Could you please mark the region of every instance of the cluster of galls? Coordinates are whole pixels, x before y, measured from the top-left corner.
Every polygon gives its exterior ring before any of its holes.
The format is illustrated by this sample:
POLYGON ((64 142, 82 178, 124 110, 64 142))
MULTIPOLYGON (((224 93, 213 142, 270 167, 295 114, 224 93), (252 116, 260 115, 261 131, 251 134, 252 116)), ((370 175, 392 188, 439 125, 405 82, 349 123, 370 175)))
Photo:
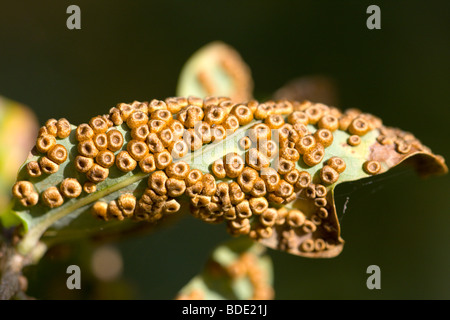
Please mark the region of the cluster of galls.
MULTIPOLYGON (((57 187, 51 187, 41 193, 43 203, 51 208, 61 206, 66 198, 76 198, 83 192, 91 193, 96 191, 96 185, 108 178, 110 167, 115 166, 124 173, 137 169, 148 175, 148 186, 140 197, 127 192, 111 202, 98 201, 92 207, 94 214, 104 220, 129 218, 154 222, 180 209, 179 197, 186 195, 191 203, 193 215, 207 222, 214 223, 226 221, 229 232, 234 235, 247 234, 256 239, 271 237, 273 228, 279 226, 284 228, 281 244, 289 249, 291 234, 313 234, 321 223, 325 230, 333 228, 326 222, 333 205, 327 199, 327 188, 337 182, 346 165, 343 159, 336 157, 325 159, 325 149, 333 143, 333 131, 340 130, 349 131, 348 145, 358 146, 362 136, 371 130, 383 128, 380 119, 353 109, 341 113, 338 109, 308 102, 279 101, 236 103, 227 98, 212 97, 204 99, 194 97, 178 98, 145 102, 122 103, 110 110, 109 114, 92 118, 89 122, 76 127, 77 153, 73 163, 77 171, 86 175, 83 185, 75 178, 67 178, 57 187), (192 168, 181 158, 209 143, 222 140, 242 126, 250 124, 254 120, 258 120, 239 142, 243 154, 229 153, 212 163, 209 173, 192 168), (309 199, 314 205, 314 213, 307 216, 299 210, 274 209, 299 197, 309 199), (313 167, 322 163, 316 183, 308 172, 298 170, 296 165, 299 161, 304 166, 313 167), (124 136, 117 126, 128 130, 130 138, 124 136), (312 126, 318 130, 310 132, 312 126)), ((41 129, 36 144, 36 150, 47 155, 27 164, 27 171, 31 178, 54 173, 67 158, 67 150, 56 141, 68 137, 71 132, 71 126, 66 119, 52 120, 41 129)), ((30 181, 19 181, 14 186, 13 193, 25 207, 34 205, 40 200, 30 181)), ((327 249, 326 241, 318 237, 303 242, 301 250, 307 252, 327 249)), ((364 170, 371 175, 380 172, 380 164, 374 160, 364 163, 364 170)), ((399 152, 405 152, 404 147, 399 147, 399 152)))
MULTIPOLYGON (((58 143, 58 139, 63 139, 68 137, 71 132, 71 126, 67 119, 62 118, 58 120, 54 119, 48 120, 45 125, 39 131, 35 147, 38 152, 45 155, 40 157, 39 161, 31 161, 27 163, 26 168, 28 175, 32 178, 37 178, 44 174, 51 174, 57 172, 60 165, 66 161, 68 156, 68 152, 64 146, 58 143)), ((81 187, 77 180, 68 178, 61 183, 60 191, 56 187, 52 187, 42 192, 42 199, 45 204, 52 208, 63 204, 63 196, 70 198, 78 197, 81 193, 81 187)), ((28 207, 36 205, 39 200, 39 195, 34 188, 33 184, 28 181, 18 181, 13 187, 13 195, 20 200, 21 205, 28 207)))

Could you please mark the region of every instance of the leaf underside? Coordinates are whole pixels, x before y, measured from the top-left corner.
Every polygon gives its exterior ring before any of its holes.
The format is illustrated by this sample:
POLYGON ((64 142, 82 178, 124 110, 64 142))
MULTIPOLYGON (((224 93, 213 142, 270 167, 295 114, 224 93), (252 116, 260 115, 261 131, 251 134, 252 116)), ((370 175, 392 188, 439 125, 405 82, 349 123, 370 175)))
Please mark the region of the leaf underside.
POLYGON ((271 259, 265 252, 264 247, 260 246, 246 238, 241 237, 223 244, 215 248, 201 273, 196 276, 183 287, 177 295, 176 299, 182 300, 186 299, 191 300, 220 300, 224 299, 239 300, 246 300, 250 299, 261 300, 272 299, 274 294, 272 286, 273 282, 272 276, 273 270, 271 259))
MULTIPOLYGON (((333 257, 340 253, 344 242, 340 236, 340 228, 335 208, 333 190, 338 183, 366 178, 370 176, 363 168, 364 163, 372 159, 381 165, 380 174, 408 159, 424 169, 423 174, 434 174, 445 173, 447 169, 441 157, 434 155, 416 140, 407 136, 410 146, 408 152, 399 153, 396 147, 407 134, 395 129, 381 127, 370 131, 361 137, 361 143, 355 147, 348 144, 349 132, 337 129, 333 133, 333 143, 325 149, 325 153, 320 164, 309 167, 301 158, 295 162, 295 168, 301 172, 307 172, 312 178, 311 185, 321 185, 320 172, 328 159, 338 157, 345 161, 346 167, 336 182, 326 186, 327 191, 325 207, 328 213, 326 217, 317 218, 318 206, 314 204, 316 199, 307 196, 305 187, 295 191, 297 200, 278 203, 269 201, 269 207, 276 208, 281 216, 281 209, 289 211, 300 210, 306 219, 314 223, 313 230, 308 232, 305 228, 294 228, 288 224, 287 219, 280 216, 267 235, 258 222, 259 217, 254 213, 251 223, 258 230, 262 230, 263 234, 250 234, 252 238, 269 247, 305 257, 333 257)), ((17 200, 14 210, 23 222, 25 232, 32 241, 23 243, 24 248, 31 246, 45 231, 44 239, 54 241, 82 236, 104 234, 134 227, 137 222, 129 220, 121 221, 113 220, 106 222, 94 218, 90 213, 93 204, 98 201, 110 202, 127 193, 139 198, 147 187, 148 174, 140 172, 139 167, 131 172, 125 173, 112 166, 107 179, 97 184, 97 191, 91 194, 84 193, 76 199, 68 199, 59 207, 51 209, 40 202, 31 208, 23 207, 17 200)), ((238 146, 241 139, 249 135, 249 129, 263 120, 254 120, 250 123, 240 127, 223 140, 205 144, 200 148, 175 161, 184 161, 189 164, 191 170, 198 169, 204 173, 211 173, 211 163, 230 153, 236 153, 245 159, 245 152, 238 146)), ((37 178, 30 178, 26 170, 26 163, 19 172, 18 179, 32 182, 36 192, 41 193, 51 186, 57 186, 64 178, 75 178, 82 184, 87 181, 85 174, 77 171, 74 166, 74 159, 78 153, 74 125, 69 138, 57 139, 57 143, 63 145, 68 151, 68 160, 61 164, 57 172, 49 175, 44 174, 37 178)), ((123 134, 126 142, 115 154, 127 149, 127 141, 131 141, 126 123, 114 128, 123 134)), ((27 162, 38 161, 43 156, 34 149, 27 162)), ((177 199, 184 208, 188 208, 189 198, 184 195, 177 199)), ((274 157, 270 162, 272 167, 277 168, 278 157, 274 157)), ((307 128, 313 134, 317 129, 317 125, 310 124, 307 128)), ((236 181, 236 179, 216 179, 216 183, 236 181)))

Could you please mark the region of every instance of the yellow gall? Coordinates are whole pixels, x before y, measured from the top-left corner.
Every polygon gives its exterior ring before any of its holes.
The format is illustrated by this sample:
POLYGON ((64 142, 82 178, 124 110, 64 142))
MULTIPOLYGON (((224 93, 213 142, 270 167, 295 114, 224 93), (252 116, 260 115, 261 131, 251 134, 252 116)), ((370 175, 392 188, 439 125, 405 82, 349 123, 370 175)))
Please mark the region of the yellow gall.
POLYGON ((256 143, 260 141, 261 139, 262 141, 269 140, 271 137, 271 132, 270 127, 263 123, 259 123, 251 127, 248 131, 248 135, 252 142, 256 143))
POLYGON ((250 218, 252 215, 252 211, 248 200, 244 200, 242 201, 236 205, 236 215, 239 219, 243 219, 250 218))
POLYGON ((325 152, 324 148, 321 144, 317 144, 315 148, 308 153, 307 153, 303 155, 303 160, 305 164, 311 167, 316 165, 320 163, 322 160, 325 154, 325 152))
POLYGON ((184 180, 180 180, 175 178, 168 178, 165 183, 167 191, 167 195, 172 198, 181 196, 185 191, 186 189, 186 185, 184 180))
POLYGON ((226 177, 226 171, 225 171, 223 159, 217 159, 217 160, 213 162, 211 166, 211 170, 215 177, 219 179, 222 179, 226 177))
POLYGON ((294 168, 286 174, 284 175, 284 179, 289 183, 293 185, 297 182, 300 176, 300 172, 298 169, 294 168))
POLYGON ((316 231, 317 230, 317 226, 311 221, 310 220, 306 220, 303 225, 302 228, 302 230, 306 233, 312 233, 316 231))
POLYGON ((68 120, 64 118, 62 118, 58 120, 56 124, 57 132, 57 136, 58 138, 63 139, 69 136, 71 132, 71 126, 68 120))
POLYGON ((89 123, 90 127, 91 127, 95 134, 102 133, 104 133, 109 129, 107 121, 101 116, 97 116, 92 118, 91 119, 89 123))
POLYGON ((231 203, 234 205, 236 205, 242 202, 245 198, 245 194, 242 190, 237 182, 231 182, 229 186, 231 203))
POLYGON ((249 203, 253 214, 258 215, 262 213, 266 210, 268 209, 269 205, 267 199, 263 197, 259 197, 257 198, 250 198, 249 203))
POLYGON ((321 129, 326 129, 332 132, 338 129, 339 127, 339 123, 338 118, 332 115, 325 115, 319 120, 318 125, 318 127, 321 129))
POLYGON ((278 216, 277 211, 277 210, 273 208, 269 208, 263 212, 259 217, 260 223, 265 227, 270 227, 274 226, 278 216))
POLYGON ((255 148, 250 148, 246 153, 246 163, 252 168, 256 170, 260 170, 263 168, 269 167, 270 165, 270 161, 267 156, 266 156, 259 151, 255 148))
POLYGON ((326 163, 335 170, 339 173, 341 173, 345 171, 346 167, 345 161, 342 158, 338 157, 334 156, 336 157, 330 157, 332 158, 328 159, 326 163))
POLYGON ((108 150, 103 150, 98 153, 95 159, 98 164, 105 168, 110 168, 115 162, 115 157, 114 153, 108 150))
POLYGON ((13 196, 19 199, 25 198, 27 196, 34 192, 34 188, 32 183, 28 181, 19 181, 15 183, 12 189, 13 196))
POLYGON ((99 151, 92 140, 85 140, 81 142, 80 142, 77 147, 78 151, 79 154, 83 156, 91 158, 95 158, 99 151))
POLYGON ((293 186, 284 180, 280 180, 280 182, 278 185, 277 189, 274 191, 276 195, 283 198, 287 198, 292 195, 294 190, 293 186))
POLYGON ((163 212, 166 214, 171 214, 175 213, 179 211, 181 207, 180 203, 174 199, 170 199, 172 200, 167 201, 164 203, 163 212))
POLYGON ((62 145, 61 144, 57 144, 54 146, 48 151, 47 156, 49 159, 58 164, 61 164, 66 161, 68 155, 67 152, 66 148, 62 145))
POLYGON ((148 186, 155 192, 159 195, 165 195, 167 192, 166 186, 166 182, 168 178, 164 171, 155 171, 149 176, 148 181, 148 186))
POLYGON ((37 204, 39 200, 39 194, 36 192, 32 192, 25 197, 21 199, 20 198, 20 202, 23 206, 27 207, 31 207, 37 204))
POLYGON ((155 153, 161 152, 165 149, 163 144, 156 133, 150 133, 147 138, 147 144, 150 152, 155 153))
POLYGON ((175 141, 173 132, 169 128, 166 128, 161 131, 158 135, 164 147, 168 147, 172 145, 174 142, 175 141))
POLYGON ((156 170, 156 166, 154 158, 155 157, 151 154, 147 154, 143 159, 139 161, 139 167, 140 167, 142 172, 147 173, 148 173, 152 172, 156 170))
POLYGON ((115 129, 110 130, 106 133, 107 137, 108 149, 113 152, 117 151, 122 148, 124 141, 124 140, 123 136, 121 132, 115 129))
POLYGON ((211 142, 212 138, 211 129, 210 125, 206 122, 199 122, 198 125, 195 126, 194 131, 197 136, 201 139, 202 143, 207 143, 211 142))
POLYGON ((108 205, 106 202, 102 201, 97 201, 92 207, 91 211, 94 216, 102 220, 107 221, 109 220, 108 213, 108 205))
POLYGON ((49 119, 48 121, 47 119, 45 126, 47 130, 48 134, 55 136, 57 135, 57 128, 56 123, 57 125, 57 120, 55 119, 49 119))
POLYGON ((317 213, 318 217, 320 217, 322 219, 326 219, 328 216, 328 212, 326 208, 322 207, 320 207, 317 213))
POLYGON ((174 159, 178 159, 184 157, 189 151, 189 150, 188 146, 185 141, 181 140, 177 140, 173 145, 169 147, 169 151, 172 156, 174 159))
POLYGON ((267 191, 272 192, 276 190, 277 189, 281 179, 280 178, 279 174, 277 172, 274 168, 268 167, 270 168, 265 168, 261 170, 261 177, 264 181, 265 182, 267 191))
POLYGON ((251 168, 247 167, 245 167, 239 176, 238 175, 237 181, 243 192, 249 193, 252 189, 255 181, 258 176, 258 172, 255 170, 251 168))
POLYGON ((157 110, 151 113, 150 118, 151 119, 159 120, 164 122, 167 124, 169 124, 173 119, 172 113, 168 110, 160 109, 162 110, 157 110))
POLYGON ((298 123, 299 124, 308 125, 309 121, 309 119, 305 112, 301 111, 294 111, 288 116, 287 120, 290 124, 294 125, 298 123))
MULTIPOLYGON (((294 130, 297 134, 299 139, 302 137, 306 136, 306 135, 310 134, 309 130, 306 125, 299 123, 297 123, 293 125, 293 132, 294 130)), ((295 141, 296 142, 299 140, 295 141)))
POLYGON ((277 170, 279 174, 284 175, 288 173, 294 169, 295 167, 295 163, 292 161, 280 157, 278 160, 277 165, 277 170))
POLYGON ((188 105, 192 105, 197 106, 201 108, 203 107, 203 99, 199 97, 193 96, 189 96, 187 102, 188 100, 188 105))
POLYGON ((229 115, 226 119, 224 125, 227 131, 230 132, 234 132, 240 127, 239 122, 237 117, 233 115, 229 115))
POLYGON ((316 197, 321 198, 322 198, 326 197, 327 193, 327 189, 324 185, 318 184, 316 184, 315 187, 315 191, 316 197))
POLYGON ((95 192, 96 192, 97 188, 95 183, 88 181, 83 184, 83 191, 89 194, 95 192))
POLYGON ((207 173, 208 174, 203 175, 202 180, 203 187, 202 194, 206 196, 213 196, 216 192, 217 186, 215 180, 215 179, 212 175, 207 173))
MULTIPOLYGON (((325 207, 327 204, 327 200, 324 198, 316 198, 314 201, 314 205, 317 207, 325 207)), ((317 195, 317 191, 316 189, 316 193, 317 195)))
POLYGON ((127 150, 130 155, 137 161, 141 160, 148 154, 149 150, 149 149, 146 143, 142 141, 136 140, 131 140, 127 145, 127 150))
POLYGON ((264 104, 259 104, 254 112, 254 118, 260 120, 267 118, 270 114, 273 114, 274 110, 273 111, 273 106, 267 103, 262 103, 264 104))
POLYGON ((269 158, 270 159, 274 158, 277 154, 278 150, 278 146, 275 141, 271 140, 266 140, 268 141, 260 141, 262 142, 258 143, 258 147, 261 154, 269 158))
POLYGON ((74 178, 67 178, 62 181, 62 182, 60 186, 60 191, 63 196, 69 198, 74 198, 78 197, 81 193, 82 191, 82 187, 78 180, 74 178))
POLYGON ((205 111, 204 121, 208 124, 211 125, 218 125, 222 124, 225 120, 227 116, 227 112, 226 112, 225 108, 224 108, 220 106, 216 106, 212 105, 214 106, 207 107, 205 111))
POLYGON ((299 210, 290 210, 287 214, 285 219, 286 219, 287 224, 291 227, 295 228, 300 227, 304 224, 305 220, 306 219, 304 214, 299 210))
POLYGON ((185 129, 183 125, 180 121, 176 120, 173 120, 169 125, 169 127, 173 133, 174 137, 174 140, 176 140, 182 137, 185 129))
POLYGON ((178 120, 187 128, 194 128, 195 124, 203 119, 204 115, 202 108, 196 105, 189 105, 183 109, 178 113, 177 120, 178 120))
POLYGON ((361 143, 361 139, 360 136, 356 135, 352 135, 348 138, 347 143, 351 146, 356 146, 360 144, 361 143))
POLYGON ((203 144, 202 139, 202 138, 197 135, 195 131, 195 129, 189 129, 185 131, 183 135, 183 139, 186 143, 187 145, 190 149, 192 151, 196 150, 202 147, 203 144))
POLYGON ((95 146, 99 151, 104 150, 106 150, 108 146, 107 135, 104 133, 99 133, 94 136, 93 141, 95 146))
POLYGON ((325 165, 321 170, 320 173, 320 177, 323 183, 327 185, 333 184, 336 183, 339 178, 339 173, 329 165, 325 165))
POLYGON ((317 124, 317 122, 321 119, 323 115, 323 111, 316 105, 314 105, 309 107, 304 111, 308 117, 309 123, 312 124, 317 124))
POLYGON ((219 141, 225 139, 227 135, 225 127, 221 125, 213 125, 211 128, 211 141, 219 141))
POLYGON ((330 130, 322 128, 322 129, 317 130, 314 134, 314 135, 316 142, 322 144, 325 148, 331 145, 333 141, 333 135, 330 130))
POLYGON ((289 147, 281 149, 280 154, 281 157, 287 160, 295 162, 299 160, 300 156, 299 152, 294 148, 290 148, 289 147))
POLYGON ((27 172, 30 177, 38 177, 42 174, 41 169, 37 161, 31 161, 27 163, 26 168, 27 172))
POLYGON ((241 149, 245 151, 249 149, 252 145, 252 143, 249 137, 245 136, 239 140, 239 145, 241 149))
POLYGON ((301 251, 306 252, 306 253, 313 252, 315 248, 315 244, 313 239, 307 239, 303 241, 300 246, 301 251))
POLYGON ((116 200, 113 200, 108 203, 107 212, 107 216, 110 217, 114 218, 120 221, 124 220, 124 217, 122 212, 120 209, 116 200))
POLYGON ((183 97, 179 98, 175 97, 170 97, 172 98, 167 98, 165 101, 168 112, 169 111, 173 114, 177 113, 183 108, 187 106, 187 98, 183 97))
POLYGON ((64 201, 62 196, 57 187, 51 187, 47 189, 42 193, 42 200, 45 205, 51 208, 53 208, 58 207, 62 205, 64 201))
POLYGON ((122 119, 120 110, 117 108, 112 108, 109 115, 110 119, 113 123, 115 126, 119 126, 123 123, 123 119, 122 119))
POLYGON ((244 105, 245 104, 241 104, 233 107, 232 111, 231 109, 231 114, 235 116, 238 120, 240 126, 245 125, 249 123, 253 120, 253 113, 248 106, 244 105))
POLYGON ((166 105, 165 101, 154 99, 153 99, 148 106, 148 112, 152 113, 158 110, 165 110, 167 109, 167 105, 166 105))
POLYGON ((129 193, 125 193, 120 196, 117 200, 117 204, 119 208, 122 212, 123 216, 126 218, 132 217, 135 209, 136 207, 136 200, 135 196, 129 193))
POLYGON ((158 169, 165 169, 171 162, 172 164, 172 157, 170 153, 166 150, 161 151, 163 152, 155 153, 154 156, 155 160, 155 164, 158 169))
POLYGON ((92 167, 94 163, 94 159, 82 156, 77 156, 75 159, 74 163, 76 170, 80 172, 85 173, 92 167))
POLYGON ((369 123, 365 119, 361 117, 356 117, 351 123, 348 128, 349 133, 353 135, 363 136, 364 135, 370 130, 369 123))
POLYGON ((147 123, 149 119, 147 114, 141 111, 134 111, 134 112, 130 114, 126 120, 128 127, 132 129, 138 127, 147 123))
POLYGON ((281 115, 277 114, 271 114, 273 115, 269 115, 264 121, 265 124, 271 129, 278 129, 282 127, 285 123, 284 119, 281 115))
POLYGON ((98 164, 93 164, 93 165, 88 171, 86 174, 86 178, 87 177, 89 181, 96 183, 102 182, 103 181, 108 177, 109 173, 109 169, 105 168, 104 168, 98 164))
POLYGON ((51 160, 47 157, 43 156, 45 157, 40 158, 39 161, 39 165, 42 171, 47 174, 52 174, 57 172, 59 168, 59 165, 51 160))
POLYGON ((48 152, 55 144, 56 146, 56 139, 53 135, 47 134, 43 134, 37 138, 36 144, 36 148, 39 152, 44 153, 48 152))
POLYGON ((255 197, 262 197, 266 195, 266 186, 264 181, 262 178, 258 177, 254 182, 254 184, 252 189, 250 192, 251 195, 255 197))
POLYGON ((316 140, 313 135, 306 135, 299 139, 300 140, 296 143, 295 147, 299 153, 303 155, 308 153, 313 150, 316 145, 316 140))
POLYGON ((198 169, 192 169, 188 174, 185 179, 186 185, 189 187, 193 185, 202 180, 203 176, 202 172, 198 169))
POLYGON ((243 170, 245 166, 245 163, 241 156, 240 156, 236 153, 228 153, 224 158, 224 168, 226 172, 226 175, 230 178, 235 178, 239 176, 243 170))
POLYGON ((139 126, 132 129, 131 131, 131 135, 132 139, 141 141, 145 141, 150 132, 147 124, 146 124, 139 126))

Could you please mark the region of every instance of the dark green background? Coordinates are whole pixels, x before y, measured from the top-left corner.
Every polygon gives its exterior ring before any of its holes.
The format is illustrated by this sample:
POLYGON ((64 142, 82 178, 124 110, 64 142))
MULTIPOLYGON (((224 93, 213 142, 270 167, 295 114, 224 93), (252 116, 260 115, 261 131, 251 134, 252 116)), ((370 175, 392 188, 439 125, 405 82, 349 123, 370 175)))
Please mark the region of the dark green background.
MULTIPOLYGON (((92 116, 105 113, 118 102, 159 98, 174 95, 178 76, 183 64, 196 49, 213 40, 221 40, 235 47, 252 69, 256 97, 267 96, 293 77, 323 73, 336 80, 340 94, 339 107, 356 107, 381 117, 385 124, 411 131, 435 152, 449 159, 450 75, 450 1, 140 1, 3 1, 0 5, 0 94, 29 105, 36 113, 41 123, 47 119, 65 117, 75 124, 85 122, 92 116), (80 5, 82 17, 82 30, 69 31, 66 27, 66 7, 71 4, 80 5), (376 3, 381 7, 382 30, 366 29, 366 7, 376 3)), ((337 201, 340 208, 349 196, 348 209, 342 219, 342 235, 346 242, 342 255, 330 260, 312 260, 269 250, 274 262, 276 299, 448 299, 450 295, 450 209, 448 176, 422 180, 410 171, 398 171, 394 175, 367 185, 347 186, 337 201), (368 290, 366 268, 373 263, 381 268, 381 290, 368 290)), ((118 244, 124 256, 124 279, 132 285, 135 295, 129 297, 168 299, 200 269, 209 251, 220 241, 228 238, 223 226, 209 226, 190 217, 153 235, 132 238, 118 244)), ((30 276, 30 290, 42 298, 65 297, 65 269, 56 267, 53 276, 61 279, 59 291, 51 292, 51 286, 38 288, 33 283, 39 278, 36 269, 30 276)))

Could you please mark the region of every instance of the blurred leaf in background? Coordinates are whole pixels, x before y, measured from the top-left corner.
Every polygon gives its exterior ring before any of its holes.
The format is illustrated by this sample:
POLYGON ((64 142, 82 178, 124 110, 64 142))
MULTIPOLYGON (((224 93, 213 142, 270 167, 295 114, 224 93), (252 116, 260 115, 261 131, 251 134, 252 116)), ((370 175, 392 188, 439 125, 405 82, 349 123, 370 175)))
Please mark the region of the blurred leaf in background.
MULTIPOLYGON (((291 78, 319 73, 331 77, 339 88, 339 106, 360 108, 383 118, 387 125, 395 125, 414 133, 426 144, 446 158, 450 157, 446 127, 450 114, 449 67, 449 1, 429 2, 425 7, 422 1, 378 1, 382 12, 382 30, 367 30, 366 25, 368 2, 307 1, 289 2, 259 1, 257 7, 250 3, 231 3, 200 1, 193 18, 191 3, 185 1, 173 2, 119 1, 108 3, 107 9, 102 2, 79 1, 83 14, 82 30, 75 32, 65 28, 67 3, 46 0, 27 4, 26 11, 21 1, 2 2, 2 12, 7 12, 0 21, 0 41, 5 44, 0 51, 0 85, 3 94, 29 105, 42 122, 52 117, 66 117, 77 125, 94 114, 100 114, 117 102, 173 96, 180 69, 190 54, 206 43, 219 39, 232 44, 252 67, 252 74, 256 81, 255 96, 266 97, 291 78)), ((448 199, 449 177, 422 180, 410 171, 396 171, 391 177, 380 176, 376 183, 350 183, 337 187, 337 203, 347 248, 335 259, 306 259, 269 249, 274 265, 276 298, 281 299, 441 299, 449 296, 450 203, 448 199), (374 263, 382 268, 382 290, 367 290, 365 268, 374 263)), ((130 238, 117 244, 123 256, 123 277, 135 287, 134 298, 170 298, 201 268, 193 261, 203 262, 217 243, 229 238, 223 229, 189 217, 151 236, 130 238)), ((60 297, 73 295, 64 286, 68 259, 57 265, 56 254, 49 253, 46 262, 54 267, 44 278, 30 269, 30 294, 39 297, 60 297), (45 285, 49 276, 63 278, 50 288, 45 285)))
POLYGON ((38 130, 38 123, 35 114, 26 106, 18 102, 0 96, 0 220, 5 227, 16 223, 15 217, 4 212, 10 201, 11 197, 11 188, 17 176, 17 170, 25 160, 31 149, 34 145, 38 130))

